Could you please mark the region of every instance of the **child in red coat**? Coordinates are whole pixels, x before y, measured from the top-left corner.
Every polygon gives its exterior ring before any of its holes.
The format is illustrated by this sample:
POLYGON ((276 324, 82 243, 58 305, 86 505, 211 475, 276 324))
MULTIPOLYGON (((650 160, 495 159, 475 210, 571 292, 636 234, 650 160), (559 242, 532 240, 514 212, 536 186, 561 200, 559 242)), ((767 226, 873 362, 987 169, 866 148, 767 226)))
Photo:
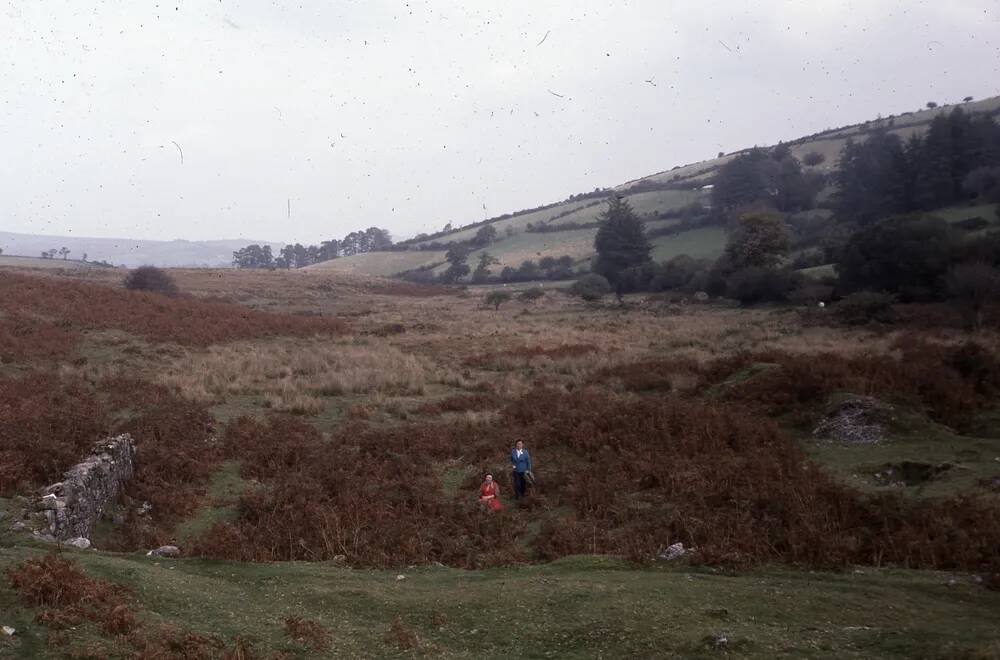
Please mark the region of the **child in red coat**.
POLYGON ((487 474, 484 481, 480 489, 479 501, 491 511, 496 511, 501 510, 502 506, 499 500, 499 489, 491 474, 487 474))

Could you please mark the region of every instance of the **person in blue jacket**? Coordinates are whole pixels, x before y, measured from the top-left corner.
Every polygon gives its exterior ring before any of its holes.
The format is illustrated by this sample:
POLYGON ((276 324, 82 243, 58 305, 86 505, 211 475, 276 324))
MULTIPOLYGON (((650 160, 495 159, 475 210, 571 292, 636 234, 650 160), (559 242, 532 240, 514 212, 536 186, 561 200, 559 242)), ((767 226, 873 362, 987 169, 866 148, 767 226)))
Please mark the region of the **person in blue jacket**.
POLYGON ((523 441, 518 440, 511 452, 510 456, 510 460, 512 467, 513 487, 515 500, 524 497, 526 491, 527 485, 528 474, 532 472, 532 461, 527 449, 525 449, 523 441))

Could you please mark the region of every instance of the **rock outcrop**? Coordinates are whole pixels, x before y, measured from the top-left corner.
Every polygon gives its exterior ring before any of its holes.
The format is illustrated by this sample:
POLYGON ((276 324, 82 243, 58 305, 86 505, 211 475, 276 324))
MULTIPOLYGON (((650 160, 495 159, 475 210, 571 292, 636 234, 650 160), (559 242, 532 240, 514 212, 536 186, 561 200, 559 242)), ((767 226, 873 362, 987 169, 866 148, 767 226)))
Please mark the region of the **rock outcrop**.
POLYGON ((46 532, 57 540, 88 539, 97 521, 116 501, 123 485, 133 475, 135 468, 135 445, 131 436, 126 434, 106 439, 94 446, 90 456, 66 472, 62 481, 44 488, 36 505, 44 516, 47 524, 46 532))
POLYGON ((852 396, 836 404, 813 431, 813 436, 818 439, 826 439, 849 444, 876 444, 884 439, 887 421, 891 418, 893 410, 891 406, 871 397, 863 396, 852 396))

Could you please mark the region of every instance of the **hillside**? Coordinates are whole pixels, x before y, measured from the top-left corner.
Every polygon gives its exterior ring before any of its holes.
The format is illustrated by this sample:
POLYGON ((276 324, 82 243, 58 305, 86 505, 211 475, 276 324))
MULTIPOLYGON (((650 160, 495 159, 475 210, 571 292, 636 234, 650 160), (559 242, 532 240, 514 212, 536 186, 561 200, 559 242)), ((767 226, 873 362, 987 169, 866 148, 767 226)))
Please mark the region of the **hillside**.
POLYGON ((105 261, 112 264, 133 267, 141 265, 154 265, 164 267, 205 266, 217 267, 231 265, 232 253, 252 243, 269 244, 275 250, 281 249, 282 243, 268 243, 240 239, 204 241, 175 240, 171 241, 141 240, 122 238, 96 238, 69 236, 52 236, 16 233, 0 231, 0 247, 5 255, 16 255, 37 258, 43 251, 65 247, 70 250, 70 258, 81 259, 85 254, 88 261, 105 261))
POLYGON ((51 259, 38 257, 9 255, 0 255, 0 267, 56 269, 100 268, 101 266, 89 262, 85 262, 78 260, 57 258, 51 259))
MULTIPOLYGON (((500 261, 490 270, 496 274, 506 266, 517 268, 523 261, 551 257, 570 256, 578 266, 585 264, 593 255, 594 224, 604 208, 603 195, 592 195, 487 221, 480 221, 426 238, 403 242, 413 251, 435 248, 433 257, 401 256, 397 253, 371 253, 316 266, 370 275, 391 275, 437 262, 436 273, 444 271, 442 246, 446 243, 471 240, 482 226, 491 225, 497 232, 497 240, 485 250, 500 261), (554 231, 537 231, 538 227, 568 225, 565 229, 554 231)), ((660 219, 662 215, 694 203, 709 204, 710 192, 703 187, 710 182, 720 167, 743 152, 735 152, 702 161, 672 168, 615 186, 613 190, 626 197, 638 214, 646 218, 648 230, 662 230, 675 221, 660 219)), ((800 161, 813 152, 822 155, 822 162, 804 169, 828 174, 833 172, 846 140, 863 141, 876 129, 886 129, 905 138, 924 131, 935 117, 954 109, 953 104, 892 116, 821 132, 785 143, 800 161)), ((689 227, 672 233, 653 231, 654 259, 660 262, 682 254, 702 258, 715 258, 722 252, 726 236, 722 227, 689 227)), ((1000 113, 1000 96, 960 105, 968 113, 1000 113)), ((474 267, 484 249, 470 254, 469 263, 474 267)))

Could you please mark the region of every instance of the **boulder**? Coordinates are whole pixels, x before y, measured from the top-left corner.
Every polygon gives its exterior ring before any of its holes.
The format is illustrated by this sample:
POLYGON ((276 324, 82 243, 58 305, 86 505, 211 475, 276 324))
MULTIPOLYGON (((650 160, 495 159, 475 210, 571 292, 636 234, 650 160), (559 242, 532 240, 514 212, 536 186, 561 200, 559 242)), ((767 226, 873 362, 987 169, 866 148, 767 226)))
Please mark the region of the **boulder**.
POLYGON ((678 542, 671 545, 660 555, 660 559, 666 561, 673 561, 683 556, 690 551, 686 550, 681 542, 678 542))
POLYGON ((873 444, 883 441, 885 432, 884 421, 890 417, 892 407, 874 398, 865 396, 852 396, 834 405, 812 433, 815 438, 853 444, 873 444))
POLYGON ((78 537, 64 541, 63 540, 63 545, 83 550, 87 549, 91 547, 91 542, 86 538, 82 537, 78 537))
POLYGON ((147 553, 147 556, 170 558, 175 558, 179 557, 181 553, 179 548, 177 546, 169 545, 164 545, 152 550, 147 553))

